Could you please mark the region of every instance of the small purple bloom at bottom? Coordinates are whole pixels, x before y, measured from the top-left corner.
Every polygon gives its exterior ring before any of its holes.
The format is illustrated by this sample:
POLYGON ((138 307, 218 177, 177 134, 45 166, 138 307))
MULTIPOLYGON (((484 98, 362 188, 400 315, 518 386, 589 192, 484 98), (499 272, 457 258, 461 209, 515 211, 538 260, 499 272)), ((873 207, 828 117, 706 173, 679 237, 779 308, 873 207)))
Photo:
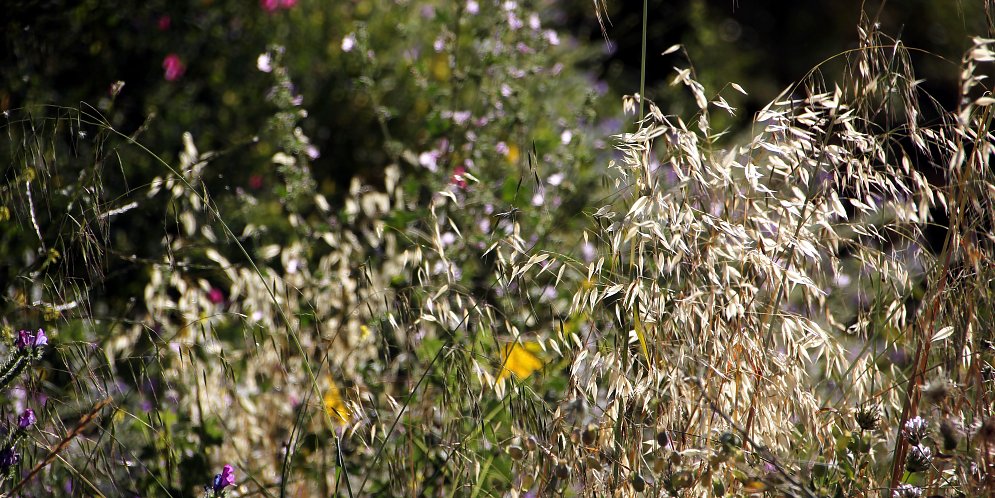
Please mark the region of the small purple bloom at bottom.
POLYGON ((228 486, 234 485, 235 481, 233 467, 227 463, 223 468, 222 472, 214 477, 213 488, 216 494, 228 486))
POLYGON ((0 453, 0 469, 6 470, 15 465, 20 461, 20 455, 12 448, 4 448, 0 453))

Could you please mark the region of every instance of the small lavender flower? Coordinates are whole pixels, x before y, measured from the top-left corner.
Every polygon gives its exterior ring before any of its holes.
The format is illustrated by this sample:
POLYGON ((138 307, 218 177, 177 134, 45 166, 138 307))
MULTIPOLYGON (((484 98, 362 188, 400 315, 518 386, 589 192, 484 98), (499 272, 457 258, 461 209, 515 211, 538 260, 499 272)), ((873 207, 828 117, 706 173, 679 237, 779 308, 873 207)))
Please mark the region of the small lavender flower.
POLYGON ((233 467, 227 463, 223 468, 222 472, 214 477, 213 485, 213 489, 216 494, 221 492, 226 487, 234 485, 235 481, 233 467))
POLYGON ((471 111, 457 111, 452 114, 453 121, 459 126, 462 126, 466 124, 472 116, 471 111))
POLYGON ((902 433, 910 445, 918 445, 926 434, 927 422, 921 417, 917 416, 906 421, 904 425, 902 433))
POLYGON ((908 484, 901 484, 893 491, 892 498, 920 498, 923 492, 921 488, 908 484))
POLYGON ((30 427, 35 424, 37 420, 35 414, 32 409, 27 409, 19 415, 18 420, 18 427, 21 429, 26 429, 30 427))

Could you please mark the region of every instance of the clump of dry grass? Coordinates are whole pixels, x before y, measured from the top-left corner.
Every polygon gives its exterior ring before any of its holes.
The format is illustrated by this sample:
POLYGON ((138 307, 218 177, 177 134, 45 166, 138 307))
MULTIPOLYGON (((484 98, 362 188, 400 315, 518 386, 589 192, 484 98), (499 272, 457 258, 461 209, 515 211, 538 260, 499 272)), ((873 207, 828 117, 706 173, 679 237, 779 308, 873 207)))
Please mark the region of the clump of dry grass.
MULTIPOLYGON (((570 361, 570 390, 553 416, 557 425, 532 454, 540 482, 555 489, 569 482, 591 495, 649 490, 656 494, 710 495, 737 488, 752 492, 777 487, 793 495, 815 495, 813 464, 839 467, 847 448, 836 449, 841 430, 853 429, 853 411, 868 404, 885 408, 884 430, 891 431, 916 412, 924 372, 947 364, 963 383, 981 357, 976 310, 991 297, 984 279, 990 268, 993 185, 988 163, 995 143, 989 130, 992 103, 977 68, 992 61, 992 40, 976 38, 962 65, 963 97, 957 110, 929 109, 940 118, 925 123, 921 106, 932 101, 920 91, 906 48, 869 27, 861 29, 861 48, 845 55, 852 69, 842 82, 827 86, 815 74, 785 92, 754 117, 752 136, 732 146, 709 126, 712 108, 735 112, 723 94, 709 96, 687 69, 678 71, 673 83, 687 87, 699 110, 693 116, 670 116, 651 103, 637 131, 617 137, 623 159, 612 167, 621 199, 594 212, 600 258, 584 268, 564 259, 581 276, 568 315, 585 325, 569 331, 560 326, 555 340, 570 361), (939 259, 927 251, 924 233, 935 211, 948 212, 951 220, 939 259), (897 351, 916 352, 911 371, 881 358, 897 351), (931 185, 922 170, 935 164, 946 171, 946 185, 931 185), (570 406, 589 407, 582 416, 566 416, 570 406), (963 300, 965 289, 980 291, 982 297, 963 300), (539 462, 557 461, 550 471, 539 462)), ((885 488, 890 455, 879 447, 869 458, 868 484, 885 488)), ((536 257, 512 268, 511 275, 524 275, 536 257)), ((959 416, 980 420, 988 416, 983 409, 959 416)), ((975 394, 987 398, 985 386, 974 384, 975 394)), ((896 467, 904 465, 900 439, 896 467)), ((640 97, 625 102, 632 110, 640 97)))

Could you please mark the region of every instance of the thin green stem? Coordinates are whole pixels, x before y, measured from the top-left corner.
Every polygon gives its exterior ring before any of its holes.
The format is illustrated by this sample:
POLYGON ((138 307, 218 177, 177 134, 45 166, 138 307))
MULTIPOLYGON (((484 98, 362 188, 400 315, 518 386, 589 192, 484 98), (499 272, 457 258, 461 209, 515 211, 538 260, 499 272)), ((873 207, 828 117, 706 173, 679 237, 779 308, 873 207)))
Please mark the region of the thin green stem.
POLYGON ((645 98, 645 80, 647 52, 647 30, 648 8, 648 0, 643 0, 642 28, 641 51, 640 85, 639 111, 638 118, 641 120, 643 116, 643 102, 645 98))

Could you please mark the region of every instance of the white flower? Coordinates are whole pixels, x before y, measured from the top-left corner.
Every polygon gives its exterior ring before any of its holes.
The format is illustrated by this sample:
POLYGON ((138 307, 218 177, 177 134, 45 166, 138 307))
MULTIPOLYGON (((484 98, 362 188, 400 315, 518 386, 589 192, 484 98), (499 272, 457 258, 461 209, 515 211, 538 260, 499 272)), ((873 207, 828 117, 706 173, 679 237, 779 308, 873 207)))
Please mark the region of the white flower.
POLYGON ((422 152, 418 157, 418 161, 420 165, 424 167, 433 172, 437 171, 437 164, 438 154, 433 151, 431 152, 422 152))
POLYGON ((356 42, 356 38, 354 33, 350 33, 344 37, 341 44, 341 48, 343 52, 350 52, 355 46, 356 42))
POLYGON ((473 0, 469 0, 466 4, 466 11, 471 15, 476 15, 479 11, 479 5, 477 1, 473 0))
POLYGON ((546 39, 550 45, 554 46, 558 46, 560 44, 560 40, 556 31, 552 30, 547 30, 544 34, 546 39))
POLYGON ((265 73, 270 73, 272 70, 272 61, 270 56, 267 52, 262 54, 257 57, 257 68, 261 71, 265 73))
POLYGON ((538 15, 533 12, 529 17, 528 23, 530 28, 534 31, 538 31, 541 27, 540 19, 538 15))
POLYGON ((561 133, 560 140, 561 138, 561 143, 565 145, 570 143, 572 139, 572 132, 569 130, 565 130, 561 133))

